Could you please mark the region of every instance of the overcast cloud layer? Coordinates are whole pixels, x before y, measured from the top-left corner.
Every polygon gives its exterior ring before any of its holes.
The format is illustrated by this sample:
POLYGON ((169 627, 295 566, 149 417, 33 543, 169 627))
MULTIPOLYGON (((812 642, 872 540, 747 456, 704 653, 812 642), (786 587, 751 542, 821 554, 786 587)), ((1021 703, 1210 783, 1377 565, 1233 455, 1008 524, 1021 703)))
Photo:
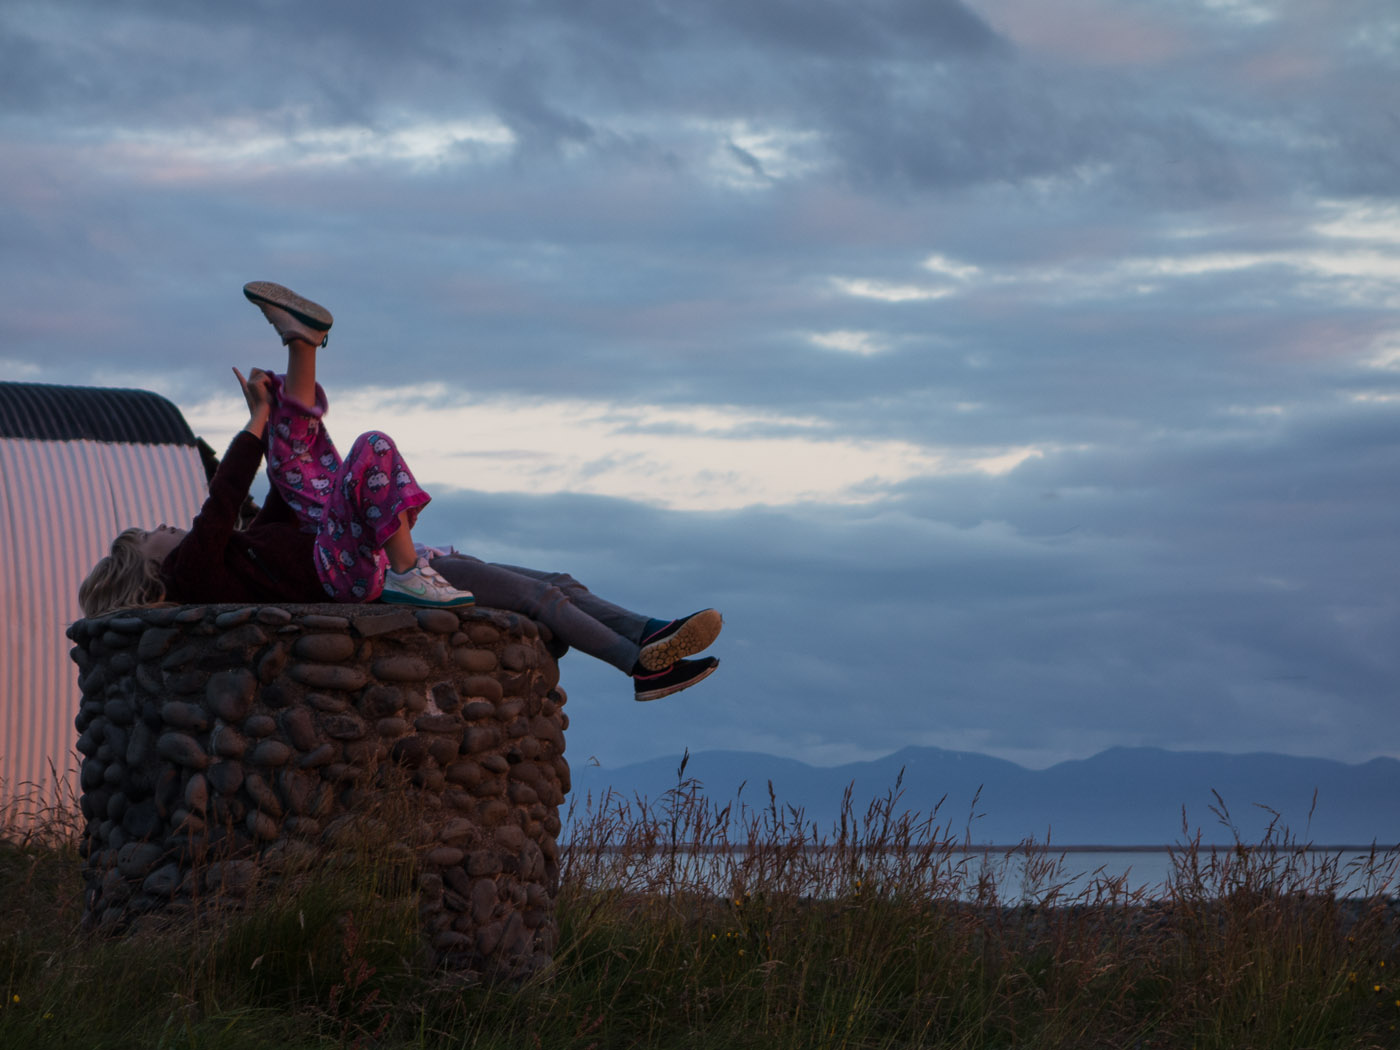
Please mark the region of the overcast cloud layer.
POLYGON ((570 571, 612 599, 664 616, 715 603, 727 614, 720 674, 684 696, 638 708, 623 677, 579 655, 566 660, 573 760, 609 763, 707 747, 755 748, 823 764, 881 755, 911 743, 980 750, 1038 766, 1117 744, 1316 755, 1355 761, 1400 753, 1396 476, 1400 461, 1400 12, 1391 0, 862 0, 595 0, 205 5, 10 0, 0 13, 0 377, 146 387, 168 395, 216 445, 240 425, 230 364, 277 363, 276 337, 237 292, 248 279, 277 279, 329 305, 338 320, 321 368, 341 442, 372 423, 394 431, 437 497, 418 534, 495 559, 570 571))

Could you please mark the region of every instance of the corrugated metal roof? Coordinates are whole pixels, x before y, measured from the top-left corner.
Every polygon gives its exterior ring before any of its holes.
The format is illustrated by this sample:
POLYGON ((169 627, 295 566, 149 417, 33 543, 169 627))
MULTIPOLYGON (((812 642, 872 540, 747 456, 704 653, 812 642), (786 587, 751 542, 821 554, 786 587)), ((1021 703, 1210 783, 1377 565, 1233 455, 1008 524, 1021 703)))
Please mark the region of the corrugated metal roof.
POLYGON ((196 439, 177 407, 166 399, 149 391, 5 382, 0 382, 0 438, 59 441, 85 440, 139 444, 194 445, 196 439))
POLYGON ((207 495, 207 473, 196 439, 176 406, 148 391, 0 382, 0 543, 0 810, 31 804, 51 805, 76 796, 73 718, 79 702, 75 667, 69 660, 64 630, 79 615, 77 585, 105 552, 113 536, 128 525, 188 524, 207 495))

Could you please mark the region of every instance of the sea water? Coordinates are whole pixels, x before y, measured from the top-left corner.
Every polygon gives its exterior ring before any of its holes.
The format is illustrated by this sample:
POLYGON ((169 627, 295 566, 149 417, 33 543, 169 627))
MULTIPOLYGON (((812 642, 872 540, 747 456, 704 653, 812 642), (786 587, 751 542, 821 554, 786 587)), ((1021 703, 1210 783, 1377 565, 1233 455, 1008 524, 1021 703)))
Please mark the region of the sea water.
POLYGON ((1316 848, 1241 851, 1233 847, 1198 847, 1194 853, 1160 847, 1121 849, 1093 847, 1033 850, 984 849, 964 859, 987 866, 995 880, 1000 898, 1006 901, 1033 901, 1049 895, 1071 899, 1109 890, 1150 900, 1168 899, 1176 887, 1196 886, 1214 896, 1248 885, 1265 886, 1281 892, 1331 892, 1340 897, 1392 896, 1400 892, 1400 859, 1395 852, 1316 848))
POLYGON ((787 870, 777 872, 772 863, 753 863, 743 847, 720 850, 682 845, 641 857, 629 851, 604 848, 598 857, 580 862, 590 880, 616 888, 653 889, 666 885, 723 894, 769 882, 803 894, 833 894, 832 864, 843 864, 840 893, 898 878, 918 880, 935 895, 970 901, 986 897, 990 885, 999 903, 1061 905, 1098 902, 1142 902, 1166 900, 1178 894, 1221 896, 1246 887, 1280 893, 1330 893, 1338 897, 1400 896, 1400 852, 1318 847, 1196 847, 1192 850, 1167 847, 997 847, 953 848, 935 853, 926 863, 910 863, 889 853, 866 859, 848 856, 837 862, 829 850, 798 851, 786 859, 787 870))

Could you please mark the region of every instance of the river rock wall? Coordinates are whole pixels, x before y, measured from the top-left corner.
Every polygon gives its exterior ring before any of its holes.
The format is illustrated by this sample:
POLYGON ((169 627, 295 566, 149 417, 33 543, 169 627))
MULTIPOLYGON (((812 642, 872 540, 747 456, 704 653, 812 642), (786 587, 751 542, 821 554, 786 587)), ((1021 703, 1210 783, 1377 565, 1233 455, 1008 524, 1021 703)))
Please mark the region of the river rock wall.
POLYGON ((493 610, 327 605, 157 607, 78 621, 69 630, 83 698, 77 720, 86 885, 85 922, 99 929, 122 929, 141 915, 244 906, 289 863, 312 864, 325 852, 384 838, 387 818, 395 847, 411 856, 424 935, 440 966, 478 972, 526 974, 549 960, 557 937, 552 905, 558 882, 559 807, 571 783, 564 755, 565 697, 547 629, 523 616, 493 610))

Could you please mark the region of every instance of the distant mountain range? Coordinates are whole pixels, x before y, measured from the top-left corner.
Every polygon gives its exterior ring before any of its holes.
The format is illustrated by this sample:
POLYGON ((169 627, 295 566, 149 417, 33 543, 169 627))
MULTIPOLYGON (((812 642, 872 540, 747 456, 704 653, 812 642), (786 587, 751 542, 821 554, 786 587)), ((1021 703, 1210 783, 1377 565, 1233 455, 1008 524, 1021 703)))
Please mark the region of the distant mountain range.
MULTIPOLYGON (((1280 822, 1299 843, 1392 847, 1400 840, 1400 761, 1382 757, 1356 766, 1330 760, 1261 753, 1174 752, 1155 748, 1113 748, 1090 757, 1035 771, 988 755, 911 746, 879 760, 822 768, 757 752, 703 751, 690 755, 683 776, 698 781, 707 800, 721 804, 737 798, 752 809, 768 808, 770 781, 778 806, 801 807, 807 819, 828 830, 839 817, 842 795, 850 786, 857 816, 900 783, 899 808, 927 813, 938 807, 936 820, 960 841, 965 833, 973 844, 1013 845, 1030 837, 1056 845, 1161 845, 1183 842, 1200 831, 1202 844, 1229 845, 1235 833, 1211 811, 1218 792, 1243 843, 1259 843, 1276 811, 1280 822)), ((590 793, 595 800, 610 788, 628 798, 640 796, 654 803, 676 786, 680 755, 610 769, 578 762, 573 768, 572 800, 581 811, 590 793)))

